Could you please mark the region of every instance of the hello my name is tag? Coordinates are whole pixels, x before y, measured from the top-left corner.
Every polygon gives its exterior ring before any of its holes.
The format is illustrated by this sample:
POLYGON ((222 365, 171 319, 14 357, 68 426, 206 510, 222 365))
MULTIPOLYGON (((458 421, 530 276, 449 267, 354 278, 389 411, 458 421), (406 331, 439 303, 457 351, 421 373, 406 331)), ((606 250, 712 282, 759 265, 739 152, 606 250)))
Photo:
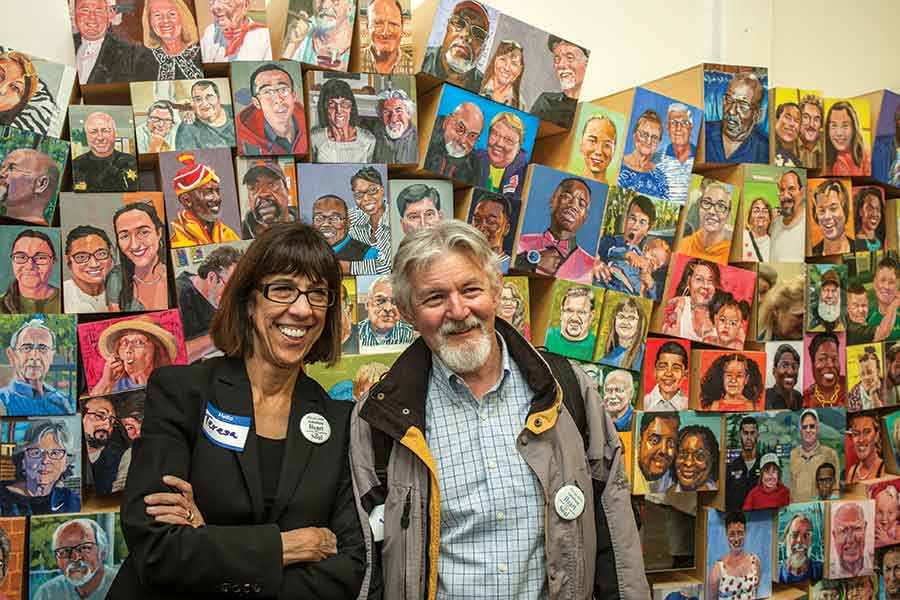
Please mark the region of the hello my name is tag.
POLYGON ((212 443, 229 450, 243 452, 251 424, 251 417, 234 415, 220 411, 208 403, 206 409, 202 428, 205 435, 212 443))

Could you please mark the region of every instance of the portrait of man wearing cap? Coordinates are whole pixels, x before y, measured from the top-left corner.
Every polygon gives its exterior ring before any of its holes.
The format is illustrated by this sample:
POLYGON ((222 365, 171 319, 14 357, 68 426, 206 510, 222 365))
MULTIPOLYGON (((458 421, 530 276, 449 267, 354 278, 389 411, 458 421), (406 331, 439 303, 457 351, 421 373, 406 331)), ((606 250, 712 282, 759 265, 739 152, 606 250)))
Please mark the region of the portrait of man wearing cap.
MULTIPOLYGON (((818 414, 813 409, 807 409, 802 412, 798 424, 800 443, 791 450, 789 461, 791 480, 791 496, 792 502, 804 502, 816 499, 820 493, 817 480, 817 473, 821 465, 828 464, 834 467, 840 465, 837 453, 833 448, 823 445, 819 439, 820 425, 818 414)), ((829 498, 839 482, 832 480, 832 486, 828 494, 829 498)))
POLYGON ((585 76, 589 53, 587 49, 550 34, 547 44, 548 49, 553 56, 553 65, 561 88, 560 92, 545 92, 540 95, 531 107, 531 113, 543 120, 551 122, 567 128, 571 126, 581 89, 585 76))
POLYGON ((176 174, 172 183, 181 206, 175 219, 169 222, 171 247, 175 248, 240 240, 239 236, 219 219, 222 201, 220 190, 220 179, 210 165, 195 162, 195 154, 186 153, 178 156, 178 160, 184 165, 176 174))
POLYGON ((101 377, 90 390, 91 395, 105 395, 145 387, 152 371, 158 367, 173 364, 178 356, 178 343, 174 335, 158 324, 151 317, 137 317, 116 322, 102 331, 98 343, 98 349, 105 362, 101 377))
POLYGON ((759 481, 756 486, 752 488, 745 499, 743 506, 743 511, 775 508, 788 505, 790 501, 790 490, 782 483, 782 467, 778 456, 774 453, 766 453, 760 461, 760 474, 759 481))
POLYGON ((441 45, 428 47, 424 57, 421 70, 425 73, 463 88, 478 92, 484 74, 476 68, 483 48, 490 35, 491 20, 487 10, 482 4, 473 0, 462 0, 455 5, 449 18, 441 45))
POLYGON ((843 293, 841 277, 835 268, 830 268, 821 277, 817 294, 814 286, 811 290, 810 299, 811 305, 809 309, 810 319, 806 331, 843 331, 844 327, 842 320, 843 306, 843 293))
POLYGON ((247 192, 247 206, 242 222, 242 234, 245 239, 256 238, 272 226, 279 223, 299 222, 299 213, 297 207, 291 204, 287 181, 281 166, 274 159, 261 159, 253 162, 241 181, 247 192))

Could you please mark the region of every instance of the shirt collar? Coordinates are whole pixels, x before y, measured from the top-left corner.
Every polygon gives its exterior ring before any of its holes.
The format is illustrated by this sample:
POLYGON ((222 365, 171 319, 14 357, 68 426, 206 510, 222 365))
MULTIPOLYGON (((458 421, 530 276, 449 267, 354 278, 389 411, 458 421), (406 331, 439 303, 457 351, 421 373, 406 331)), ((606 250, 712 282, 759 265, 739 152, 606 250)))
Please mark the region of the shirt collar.
MULTIPOLYGON (((440 359, 436 353, 432 353, 432 366, 433 372, 441 383, 447 385, 455 393, 454 396, 459 392, 460 386, 467 386, 462 377, 454 372, 440 359)), ((502 336, 495 332, 500 347, 501 355, 501 374, 497 381, 488 392, 488 394, 502 387, 511 372, 511 360, 506 343, 502 336)))
POLYGON ((336 254, 342 250, 349 242, 350 238, 349 234, 345 236, 345 237, 340 243, 335 246, 332 247, 334 253, 336 254))

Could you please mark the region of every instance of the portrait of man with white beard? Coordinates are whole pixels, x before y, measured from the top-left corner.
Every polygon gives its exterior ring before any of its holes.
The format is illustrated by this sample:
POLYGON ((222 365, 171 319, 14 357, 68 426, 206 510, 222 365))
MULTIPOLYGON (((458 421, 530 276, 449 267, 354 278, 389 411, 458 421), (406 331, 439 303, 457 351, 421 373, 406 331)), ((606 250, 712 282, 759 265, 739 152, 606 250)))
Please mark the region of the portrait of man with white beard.
POLYGON ((831 332, 844 330, 844 325, 842 320, 843 308, 845 304, 845 292, 843 282, 844 278, 839 271, 840 267, 829 265, 810 265, 808 273, 808 317, 807 332, 824 331, 831 332))
POLYGON ((783 583, 796 583, 809 580, 814 583, 823 577, 823 549, 822 540, 823 518, 821 504, 817 502, 795 504, 781 510, 778 517, 779 529, 779 571, 778 582, 783 583))

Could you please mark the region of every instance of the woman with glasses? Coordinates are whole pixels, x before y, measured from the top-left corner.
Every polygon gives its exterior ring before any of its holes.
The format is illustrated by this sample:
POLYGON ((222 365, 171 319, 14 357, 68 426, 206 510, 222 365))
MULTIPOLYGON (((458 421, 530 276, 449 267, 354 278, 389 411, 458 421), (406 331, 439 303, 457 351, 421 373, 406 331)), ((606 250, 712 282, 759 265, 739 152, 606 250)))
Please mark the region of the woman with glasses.
POLYGON ((771 241, 770 232, 774 217, 773 209, 763 197, 757 197, 752 201, 747 214, 746 225, 746 236, 743 242, 743 250, 742 255, 744 260, 750 262, 769 262, 771 241))
POLYGON ((646 317, 641 307, 634 298, 629 297, 617 303, 612 314, 612 329, 609 333, 604 348, 605 355, 598 362, 611 366, 638 371, 643 363, 646 317))
POLYGON ((128 312, 165 309, 169 306, 165 241, 165 228, 152 204, 140 201, 123 206, 112 215, 118 251, 119 265, 113 267, 107 279, 107 297, 110 312, 128 312))
POLYGON ((321 87, 316 108, 317 121, 310 134, 312 150, 312 162, 325 163, 367 163, 372 161, 375 149, 376 139, 373 133, 363 127, 357 108, 357 103, 350 85, 342 79, 330 78, 321 87))
POLYGON ((61 313, 61 297, 59 289, 51 284, 50 280, 56 270, 57 251, 51 238, 44 232, 34 229, 26 229, 19 232, 13 242, 10 256, 13 278, 0 301, 0 312, 7 314, 28 314, 61 313))
POLYGON ((122 524, 130 552, 111 590, 111 598, 189 598, 236 594, 265 598, 356 598, 366 567, 366 551, 350 478, 348 451, 351 403, 334 401, 305 372, 312 361, 334 365, 339 356, 341 335, 340 270, 330 245, 310 225, 281 223, 266 231, 248 250, 230 278, 210 330, 216 346, 227 356, 189 365, 159 369, 150 379, 140 443, 135 446, 122 506, 122 524))
POLYGON ((660 115, 652 109, 647 109, 639 116, 633 130, 632 137, 632 152, 624 156, 617 183, 621 187, 662 199, 669 199, 668 181, 654 160, 655 156, 663 138, 663 127, 660 115))
POLYGON ((150 316, 142 316, 116 322, 103 330, 96 345, 105 362, 101 377, 91 389, 91 395, 102 395, 127 391, 145 387, 153 371, 162 366, 173 364, 178 357, 178 344, 174 335, 158 324, 150 316))
POLYGON ((697 219, 695 224, 692 219, 688 220, 694 228, 694 232, 684 237, 678 245, 678 251, 693 256, 721 264, 727 264, 730 252, 732 238, 731 217, 733 200, 731 186, 709 178, 703 178, 699 186, 699 197, 696 202, 697 210, 697 219))
POLYGON ((143 45, 150 50, 149 57, 138 64, 138 70, 134 77, 136 81, 158 81, 198 79, 203 77, 199 37, 194 17, 183 0, 147 0, 142 15, 143 45))
POLYGON ((63 291, 66 313, 96 313, 109 311, 106 289, 108 276, 114 265, 110 240, 105 230, 89 225, 80 225, 71 230, 66 237, 64 254, 67 266, 72 277, 63 281, 63 291))
POLYGON ((480 94, 498 103, 524 111, 528 110, 521 94, 520 86, 525 67, 525 63, 522 45, 514 40, 503 40, 498 45, 493 56, 487 66, 482 81, 480 94))
POLYGON ((13 448, 12 463, 15 468, 15 481, 0 483, 0 513, 4 516, 78 512, 81 507, 80 493, 67 487, 66 481, 80 466, 68 462, 69 450, 73 441, 71 432, 63 419, 57 420, 33 420, 13 448))

